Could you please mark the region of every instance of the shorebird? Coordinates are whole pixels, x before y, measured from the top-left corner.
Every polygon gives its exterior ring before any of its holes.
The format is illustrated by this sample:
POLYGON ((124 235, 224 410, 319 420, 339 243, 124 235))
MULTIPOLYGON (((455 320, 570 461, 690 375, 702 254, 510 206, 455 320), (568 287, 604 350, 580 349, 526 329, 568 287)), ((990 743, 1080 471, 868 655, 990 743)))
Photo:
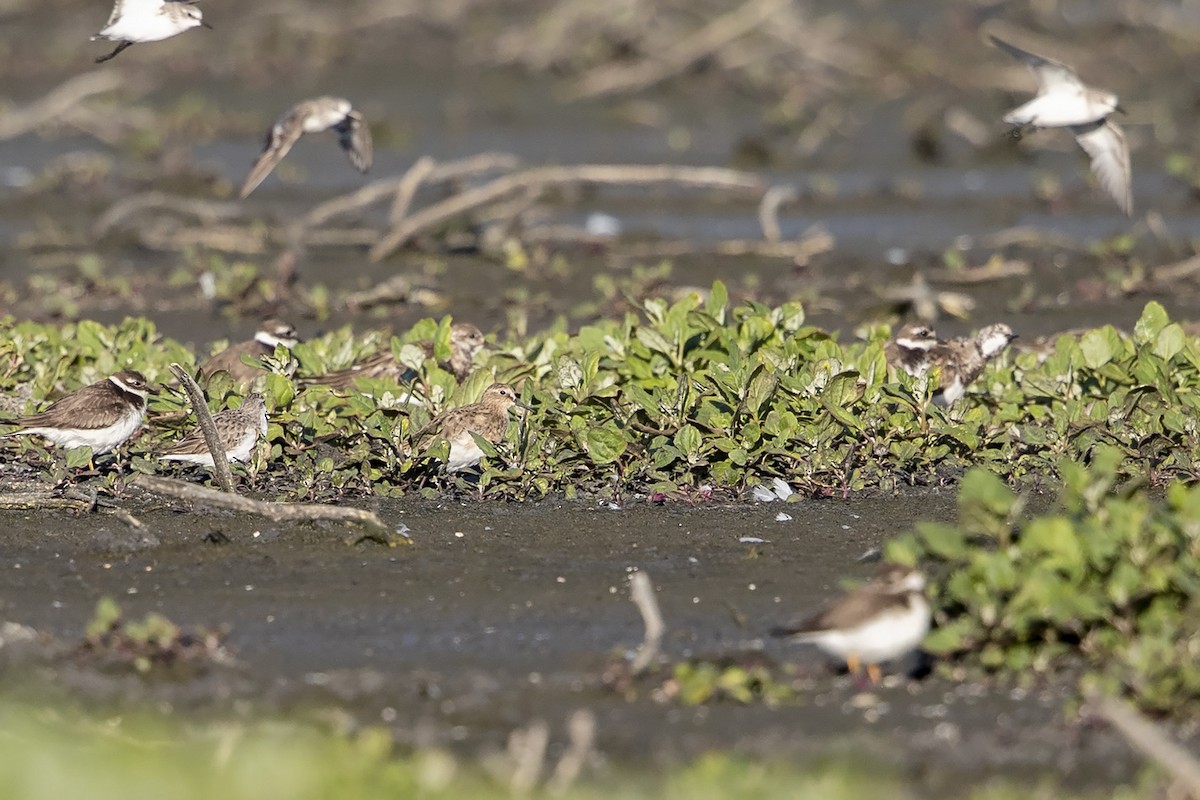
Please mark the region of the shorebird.
POLYGON ((447 472, 457 472, 478 464, 485 454, 476 441, 475 435, 493 444, 502 440, 507 429, 510 411, 514 406, 528 410, 528 406, 520 402, 513 387, 502 383, 493 383, 486 389, 478 402, 459 407, 432 421, 414 435, 413 442, 420 443, 424 438, 444 439, 451 444, 446 466, 447 472))
MULTIPOLYGON (((215 415, 213 419, 220 441, 228 461, 244 463, 248 461, 260 437, 267 434, 267 420, 264 397, 259 393, 253 393, 246 397, 239 407, 225 410, 215 415)), ((157 456, 161 460, 186 462, 212 468, 215 462, 201 430, 197 428, 157 456)))
POLYGON ((1115 94, 1086 86, 1070 66, 1026 51, 1007 43, 993 35, 991 39, 997 46, 1030 67, 1038 81, 1039 91, 1035 98, 1005 115, 1003 121, 1015 126, 1014 135, 1019 136, 1022 128, 1034 129, 1060 127, 1068 128, 1091 160, 1091 167, 1105 192, 1111 196, 1126 215, 1131 216, 1133 208, 1129 151, 1123 131, 1109 118, 1113 113, 1121 110, 1115 94))
POLYGON ((22 429, 7 435, 38 435, 63 448, 90 447, 94 456, 111 451, 129 439, 140 427, 146 411, 146 399, 151 390, 145 377, 137 371, 123 370, 103 380, 84 387, 57 400, 42 412, 12 422, 22 429))
POLYGON ((924 574, 915 568, 887 563, 863 586, 838 596, 816 611, 793 622, 772 629, 769 635, 789 638, 794 642, 813 643, 827 653, 844 661, 852 674, 856 676, 864 663, 871 682, 878 685, 881 675, 879 664, 902 656, 917 648, 930 629, 931 608, 923 593, 926 582, 924 574))
POLYGON ((218 371, 227 371, 238 386, 246 386, 264 373, 263 369, 244 362, 243 356, 258 359, 273 354, 277 345, 282 345, 289 349, 295 346, 300 340, 293 325, 278 319, 268 319, 261 324, 252 339, 231 344, 223 350, 211 357, 200 366, 201 379, 206 382, 218 371))
POLYGON ((929 325, 922 323, 907 323, 898 330, 894 338, 885 345, 884 353, 889 370, 902 371, 913 377, 921 375, 928 369, 930 351, 939 344, 936 334, 929 325))
MULTIPOLYGON (((305 380, 308 385, 324 385, 340 391, 351 389, 357 379, 364 378, 389 378, 398 383, 410 381, 417 376, 412 370, 397 361, 390 349, 375 354, 346 369, 305 380)), ((450 357, 443 365, 460 381, 464 380, 470 373, 474 365, 474 358, 484 344, 484 334, 475 326, 469 323, 454 323, 450 331, 450 357)), ((431 340, 418 343, 428 358, 434 355, 435 345, 431 340)))
POLYGON ((241 188, 239 196, 244 199, 257 187, 286 155, 304 133, 316 133, 332 128, 338 132, 340 145, 355 168, 365 174, 371 166, 373 155, 372 141, 369 129, 361 114, 353 109, 349 101, 334 97, 320 97, 301 102, 284 114, 267 133, 264 149, 253 165, 241 188))
POLYGON ((967 387, 981 375, 989 362, 1006 349, 1017 336, 1007 324, 997 323, 982 328, 972 337, 959 337, 939 344, 929 352, 930 365, 938 367, 938 386, 933 395, 934 403, 948 406, 962 398, 967 387))
POLYGON ((119 43, 111 53, 96 58, 95 63, 103 63, 113 58, 133 44, 164 40, 197 26, 212 28, 202 20, 202 12, 195 4, 196 0, 116 0, 106 26, 99 32, 91 37, 92 42, 102 38, 119 43))

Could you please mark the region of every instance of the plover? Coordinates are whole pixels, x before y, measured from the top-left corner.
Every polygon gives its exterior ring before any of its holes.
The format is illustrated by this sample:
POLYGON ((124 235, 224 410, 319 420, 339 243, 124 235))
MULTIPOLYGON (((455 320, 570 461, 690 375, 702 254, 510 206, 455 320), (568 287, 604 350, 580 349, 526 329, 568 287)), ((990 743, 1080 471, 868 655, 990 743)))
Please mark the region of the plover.
POLYGON ((1070 66, 1026 51, 1007 43, 993 35, 991 39, 996 45, 1031 68, 1039 84, 1038 95, 1032 100, 1004 115, 1004 121, 1015 126, 1014 134, 1018 135, 1023 127, 1035 128, 1068 127, 1091 160, 1091 167, 1105 192, 1111 196, 1126 215, 1132 215, 1133 208, 1129 151, 1123 132, 1109 117, 1120 109, 1116 94, 1087 87, 1070 66))
POLYGON ((145 377, 137 371, 124 370, 63 397, 38 414, 12 421, 22 429, 7 435, 38 435, 63 448, 90 447, 94 456, 111 451, 129 439, 140 427, 146 411, 146 398, 152 391, 145 377))
POLYGON ((960 337, 939 344, 929 352, 930 364, 938 368, 938 386, 933 395, 934 403, 948 406, 962 398, 967 387, 981 375, 989 362, 1006 349, 1017 336, 1007 324, 997 323, 982 328, 972 337, 960 337))
POLYGON ((245 180, 239 194, 244 199, 257 187, 286 155, 304 133, 316 133, 332 128, 338 132, 340 145, 355 168, 366 174, 372 163, 373 149, 370 131, 361 114, 353 109, 349 101, 334 97, 321 97, 300 102, 282 116, 267 133, 263 152, 257 158, 245 180))
MULTIPOLYGON (((389 378, 399 383, 411 381, 415 376, 412 370, 397 361, 390 349, 375 354, 346 369, 305 380, 306 384, 328 386, 336 390, 342 391, 352 388, 355 381, 361 378, 389 378)), ((469 323, 454 323, 450 331, 450 358, 443 364, 460 382, 469 375, 474 365, 474 358, 484 345, 484 334, 475 326, 469 323)), ((430 341, 418 342, 428 358, 434 355, 435 345, 430 341)))
POLYGON ((277 345, 282 345, 289 349, 295 346, 300 340, 293 325, 278 319, 268 319, 260 325, 253 338, 232 344, 203 363, 200 368, 201 377, 206 383, 218 371, 227 371, 237 386, 247 386, 263 373, 263 369, 243 362, 243 356, 258 359, 273 354, 277 345))
POLYGON ((501 383, 493 383, 486 389, 478 402, 459 407, 432 421, 413 437, 415 443, 429 437, 446 440, 451 444, 446 467, 447 472, 457 472, 478 464, 484 454, 472 434, 494 444, 502 440, 507 429, 510 411, 514 406, 529 409, 517 399, 516 391, 512 386, 501 383))
POLYGON ((856 675, 864 663, 870 680, 877 685, 881 676, 879 664, 902 656, 917 648, 930 629, 931 608, 923 592, 926 582, 924 574, 913 567, 886 564, 863 586, 840 595, 812 614, 771 630, 771 636, 787 637, 796 642, 813 643, 827 653, 844 661, 852 674, 856 675))
POLYGON ((91 37, 92 42, 102 38, 119 43, 111 53, 95 58, 96 63, 102 63, 111 59, 133 44, 164 40, 197 26, 212 27, 203 21, 201 11, 195 4, 196 0, 116 0, 106 26, 99 32, 91 37))
POLYGON ((890 370, 902 371, 913 377, 921 376, 929 367, 929 352, 940 343, 936 334, 929 325, 922 323, 907 323, 898 330, 894 338, 885 345, 884 351, 887 364, 890 370))
MULTIPOLYGON (((224 410, 215 415, 213 421, 228 461, 244 463, 248 461, 260 437, 267 434, 267 420, 264 397, 259 393, 252 393, 244 399, 239 407, 224 410)), ((201 430, 197 428, 157 456, 161 460, 186 462, 212 468, 215 462, 201 430)))

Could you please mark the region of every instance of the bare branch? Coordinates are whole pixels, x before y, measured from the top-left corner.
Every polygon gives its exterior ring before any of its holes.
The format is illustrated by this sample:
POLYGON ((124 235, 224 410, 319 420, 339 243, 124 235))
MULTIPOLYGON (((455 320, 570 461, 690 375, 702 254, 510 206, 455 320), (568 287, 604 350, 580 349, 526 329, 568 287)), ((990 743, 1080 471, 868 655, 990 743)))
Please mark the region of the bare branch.
POLYGON ((572 95, 576 99, 608 94, 640 90, 658 83, 682 72, 694 64, 758 28, 784 7, 789 0, 750 0, 741 6, 715 19, 695 33, 675 44, 656 58, 648 59, 631 66, 620 64, 603 66, 591 71, 578 83, 572 95))
POLYGON ((517 192, 579 184, 635 185, 677 184, 756 194, 763 190, 762 179, 756 174, 720 168, 687 167, 664 165, 578 165, 533 168, 503 176, 479 187, 468 190, 427 207, 405 219, 382 238, 370 251, 370 259, 377 262, 389 256, 417 234, 451 219, 493 203, 517 192))
POLYGON ((89 97, 127 87, 127 77, 118 70, 88 71, 61 84, 36 101, 22 108, 9 111, 0 116, 0 141, 11 139, 34 130, 61 117, 76 108, 80 102, 89 97))
POLYGON ((1087 697, 1087 708, 1110 723, 1125 738, 1128 743, 1158 764, 1183 786, 1191 798, 1200 798, 1200 761, 1175 741, 1162 729, 1127 702, 1093 693, 1087 697))
POLYGON ((381 541, 392 547, 399 541, 395 532, 386 525, 371 511, 351 507, 320 504, 302 504, 262 501, 223 492, 204 486, 177 480, 143 474, 135 477, 131 483, 151 493, 173 497, 202 506, 262 516, 275 521, 312 521, 323 520, 349 522, 368 526, 383 534, 381 541))
POLYGON ((414 163, 402 177, 398 185, 389 216, 390 225, 395 226, 406 217, 409 209, 417 191, 437 166, 435 160, 428 156, 424 156, 414 163))
POLYGON ((758 214, 760 226, 766 240, 773 243, 781 242, 782 236, 778 219, 778 212, 781 205, 797 200, 798 195, 793 186, 772 186, 763 196, 760 202, 758 214))
POLYGON ((206 401, 203 391, 189 373, 180 364, 170 364, 170 370, 180 382, 189 397, 207 446, 212 457, 214 474, 223 491, 232 494, 236 494, 227 456, 206 401))
POLYGON ((631 666, 632 673, 636 676, 645 670, 659 655, 662 638, 665 632, 665 626, 650 577, 643 571, 638 571, 631 576, 631 598, 641 614, 645 628, 644 640, 635 657, 631 666))

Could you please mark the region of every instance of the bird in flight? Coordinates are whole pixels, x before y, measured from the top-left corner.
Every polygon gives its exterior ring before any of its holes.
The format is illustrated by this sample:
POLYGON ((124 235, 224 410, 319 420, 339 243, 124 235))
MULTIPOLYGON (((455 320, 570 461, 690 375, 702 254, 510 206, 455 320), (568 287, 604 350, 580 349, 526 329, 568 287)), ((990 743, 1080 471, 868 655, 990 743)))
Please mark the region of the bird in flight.
POLYGON ((95 58, 96 63, 103 63, 113 58, 133 44, 164 40, 197 26, 212 28, 202 20, 202 12, 195 4, 196 0, 116 0, 108 21, 103 29, 91 37, 92 42, 102 38, 119 43, 111 53, 95 58))
POLYGON ((369 129, 361 114, 353 109, 348 100, 332 97, 320 97, 301 102, 293 107, 278 120, 267 133, 264 148, 254 163, 241 188, 239 195, 244 199, 266 178, 304 133, 316 133, 332 128, 339 133, 339 143, 355 168, 365 174, 372 164, 373 146, 369 129))
POLYGON ((1014 135, 1019 136, 1023 128, 1034 129, 1060 127, 1068 128, 1091 160, 1091 167, 1105 192, 1111 196, 1126 215, 1131 217, 1133 208, 1129 151, 1124 133, 1109 117, 1121 108, 1115 94, 1086 86, 1070 66, 1023 50, 992 35, 991 39, 998 47, 1029 66, 1038 81, 1039 87, 1037 97, 1004 115, 1004 121, 1015 126, 1014 135))

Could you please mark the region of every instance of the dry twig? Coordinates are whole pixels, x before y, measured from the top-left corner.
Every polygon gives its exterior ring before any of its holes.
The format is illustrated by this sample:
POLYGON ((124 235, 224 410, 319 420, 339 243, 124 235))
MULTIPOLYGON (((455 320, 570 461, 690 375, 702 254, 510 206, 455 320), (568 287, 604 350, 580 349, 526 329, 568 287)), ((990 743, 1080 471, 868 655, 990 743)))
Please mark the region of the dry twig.
POLYGON ((631 598, 641 614, 645 628, 644 640, 631 665, 632 674, 636 676, 642 672, 658 657, 661 647, 661 641, 665 631, 665 626, 650 577, 643 571, 638 571, 631 576, 631 598))
POLYGON ((350 522, 368 526, 383 534, 380 540, 392 547, 398 542, 395 532, 383 523, 376 514, 367 510, 335 505, 284 503, 257 500, 182 481, 143 474, 136 477, 131 483, 151 493, 173 497, 203 506, 262 516, 275 521, 314 521, 321 520, 350 522))
POLYGON ((213 471, 218 483, 224 492, 236 494, 226 452, 222 444, 203 392, 191 375, 180 364, 171 364, 170 369, 188 395, 205 441, 213 460, 213 471))
POLYGON ((0 118, 0 141, 11 139, 36 129, 61 117, 76 108, 85 98, 127 87, 127 77, 117 70, 98 70, 84 73, 61 84, 47 93, 38 100, 22 108, 6 111, 0 118))
POLYGON ((494 203, 515 193, 579 184, 637 185, 674 184, 754 193, 763 191, 762 178, 752 173, 719 168, 687 167, 663 165, 578 165, 533 168, 503 176, 479 187, 468 190, 427 207, 401 221, 377 242, 370 252, 370 259, 377 262, 387 257, 405 244, 415 235, 456 217, 494 203))
POLYGON ((1110 723, 1126 740, 1129 744, 1151 759, 1168 772, 1187 792, 1192 798, 1200 798, 1200 761, 1170 737, 1166 732, 1128 703, 1119 699, 1092 693, 1087 698, 1087 708, 1110 723))
POLYGON ((553 795, 562 795, 574 784, 591 755, 594 747, 596 726, 595 716, 589 709, 579 709, 574 712, 568 721, 569 746, 560 759, 547 785, 553 795))

